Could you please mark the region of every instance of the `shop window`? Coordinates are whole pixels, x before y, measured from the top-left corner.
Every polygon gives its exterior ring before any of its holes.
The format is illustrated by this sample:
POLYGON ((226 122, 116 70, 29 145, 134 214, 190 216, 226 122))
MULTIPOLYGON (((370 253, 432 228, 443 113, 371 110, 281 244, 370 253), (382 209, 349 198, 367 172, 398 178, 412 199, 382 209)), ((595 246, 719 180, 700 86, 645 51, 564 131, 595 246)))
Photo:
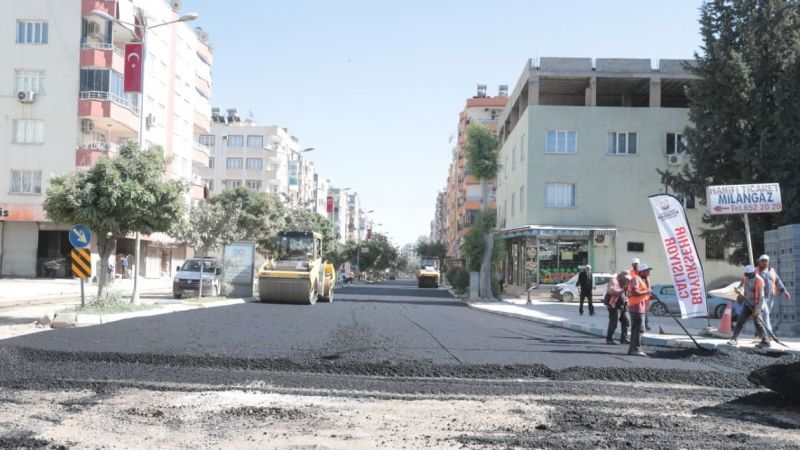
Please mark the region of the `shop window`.
POLYGON ((627 251, 630 252, 644 252, 644 243, 642 242, 628 242, 627 245, 627 251))

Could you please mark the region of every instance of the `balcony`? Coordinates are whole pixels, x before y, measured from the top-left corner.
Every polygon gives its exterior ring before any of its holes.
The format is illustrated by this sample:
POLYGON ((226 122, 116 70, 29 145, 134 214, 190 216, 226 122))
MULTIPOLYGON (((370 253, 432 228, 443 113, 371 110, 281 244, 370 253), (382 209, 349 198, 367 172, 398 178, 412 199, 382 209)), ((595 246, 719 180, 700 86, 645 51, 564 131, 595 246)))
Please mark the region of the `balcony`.
POLYGON ((124 72, 124 53, 122 49, 110 43, 100 42, 85 42, 81 44, 80 63, 80 67, 85 68, 91 67, 94 68, 108 68, 120 73, 124 72))
POLYGON ((209 159, 211 155, 211 150, 207 147, 193 140, 192 147, 192 161, 193 167, 200 167, 207 168, 209 164, 209 159))
POLYGON ((100 157, 110 155, 119 152, 119 146, 120 145, 104 141, 91 140, 87 141, 79 142, 76 151, 76 156, 75 163, 76 167, 92 167, 100 157))
MULTIPOLYGON (((119 96, 113 93, 101 91, 83 91, 79 93, 79 100, 78 115, 82 118, 101 118, 110 119, 111 126, 118 125, 134 133, 138 132, 139 126, 139 109, 137 104, 132 103, 129 98, 119 96)), ((108 131, 119 131, 116 129, 112 129, 108 131)))

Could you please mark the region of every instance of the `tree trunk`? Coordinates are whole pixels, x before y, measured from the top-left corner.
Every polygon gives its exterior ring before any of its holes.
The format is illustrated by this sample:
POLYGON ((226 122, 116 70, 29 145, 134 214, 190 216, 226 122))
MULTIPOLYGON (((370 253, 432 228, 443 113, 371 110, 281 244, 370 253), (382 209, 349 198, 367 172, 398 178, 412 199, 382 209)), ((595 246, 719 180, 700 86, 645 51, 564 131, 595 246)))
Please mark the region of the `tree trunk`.
MULTIPOLYGON (((494 242, 492 229, 489 229, 484 236, 484 251, 481 260, 479 288, 479 295, 482 300, 489 300, 493 299, 491 281, 491 264, 494 242)), ((482 177, 481 182, 482 199, 481 208, 481 213, 486 214, 488 210, 489 195, 488 180, 482 177)))
POLYGON ((97 237, 98 250, 100 259, 99 260, 96 268, 98 284, 98 291, 97 295, 98 299, 104 294, 109 281, 108 276, 109 259, 116 247, 116 238, 109 238, 99 233, 98 232, 97 237))

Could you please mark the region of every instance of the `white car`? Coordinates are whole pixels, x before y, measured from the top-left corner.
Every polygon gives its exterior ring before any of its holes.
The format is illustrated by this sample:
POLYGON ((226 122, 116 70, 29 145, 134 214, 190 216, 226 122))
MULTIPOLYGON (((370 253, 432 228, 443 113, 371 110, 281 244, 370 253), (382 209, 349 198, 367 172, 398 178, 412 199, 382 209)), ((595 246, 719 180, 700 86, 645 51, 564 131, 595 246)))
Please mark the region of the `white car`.
MULTIPOLYGON (((578 275, 575 275, 566 282, 555 285, 551 290, 551 297, 564 302, 570 302, 579 300, 579 289, 577 285, 578 275)), ((609 273, 593 273, 593 283, 592 296, 594 301, 602 302, 602 299, 606 292, 607 284, 616 275, 609 273)))

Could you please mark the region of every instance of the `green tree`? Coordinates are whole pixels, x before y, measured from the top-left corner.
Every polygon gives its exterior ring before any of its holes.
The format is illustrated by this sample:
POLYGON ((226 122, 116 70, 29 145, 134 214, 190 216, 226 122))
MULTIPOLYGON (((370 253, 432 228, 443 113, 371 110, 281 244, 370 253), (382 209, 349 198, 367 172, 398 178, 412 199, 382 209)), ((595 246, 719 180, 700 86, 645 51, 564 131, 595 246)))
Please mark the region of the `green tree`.
MULTIPOLYGON (((784 204, 794 205, 800 198, 800 177, 796 176, 800 163, 800 154, 797 150, 800 138, 800 69, 800 7, 797 0, 735 0, 730 1, 707 1, 701 9, 702 54, 695 54, 696 64, 688 69, 700 79, 688 86, 690 126, 686 129, 688 164, 681 173, 661 172, 663 181, 678 192, 690 192, 705 198, 704 186, 734 184, 779 182, 784 204)), ((701 234, 722 242, 735 243, 736 249, 730 259, 731 263, 742 263, 747 260, 744 226, 740 215, 706 216, 702 219, 707 227, 701 234)), ((789 208, 778 214, 752 214, 750 220, 755 255, 763 252, 762 232, 784 224, 800 222, 800 208, 789 208)))
MULTIPOLYGON (((482 196, 481 203, 481 214, 490 214, 488 209, 489 201, 489 181, 495 178, 500 168, 499 158, 497 153, 500 145, 499 140, 495 134, 480 122, 474 122, 469 127, 467 134, 467 157, 470 173, 480 179, 482 196)), ((483 299, 487 300, 492 298, 491 279, 492 273, 491 266, 494 247, 494 233, 492 229, 484 230, 484 251, 481 257, 480 272, 479 295, 483 299)))
POLYGON ((100 258, 98 265, 98 299, 102 296, 108 281, 106 268, 111 254, 115 251, 117 240, 137 231, 142 233, 169 232, 175 224, 180 223, 184 214, 184 201, 182 196, 186 189, 184 184, 175 180, 166 180, 164 176, 169 161, 159 146, 140 151, 134 142, 123 146, 116 157, 101 157, 90 170, 52 177, 43 206, 49 219, 57 223, 72 224, 81 223, 87 225, 96 236, 100 258))
POLYGON ((441 242, 434 242, 424 238, 420 238, 417 242, 414 248, 415 253, 421 257, 435 257, 439 259, 443 271, 445 270, 444 266, 446 259, 447 250, 445 244, 441 242))
POLYGON ((293 231, 311 231, 320 233, 322 237, 323 255, 325 260, 330 262, 337 266, 341 263, 341 245, 335 237, 335 232, 331 221, 327 218, 319 214, 315 211, 300 207, 291 207, 286 211, 285 224, 285 229, 293 231))
POLYGON ((241 187, 226 190, 211 199, 211 203, 220 205, 231 214, 237 214, 235 240, 242 240, 255 241, 260 251, 264 252, 272 248, 278 232, 285 228, 287 211, 280 199, 274 195, 241 187))

